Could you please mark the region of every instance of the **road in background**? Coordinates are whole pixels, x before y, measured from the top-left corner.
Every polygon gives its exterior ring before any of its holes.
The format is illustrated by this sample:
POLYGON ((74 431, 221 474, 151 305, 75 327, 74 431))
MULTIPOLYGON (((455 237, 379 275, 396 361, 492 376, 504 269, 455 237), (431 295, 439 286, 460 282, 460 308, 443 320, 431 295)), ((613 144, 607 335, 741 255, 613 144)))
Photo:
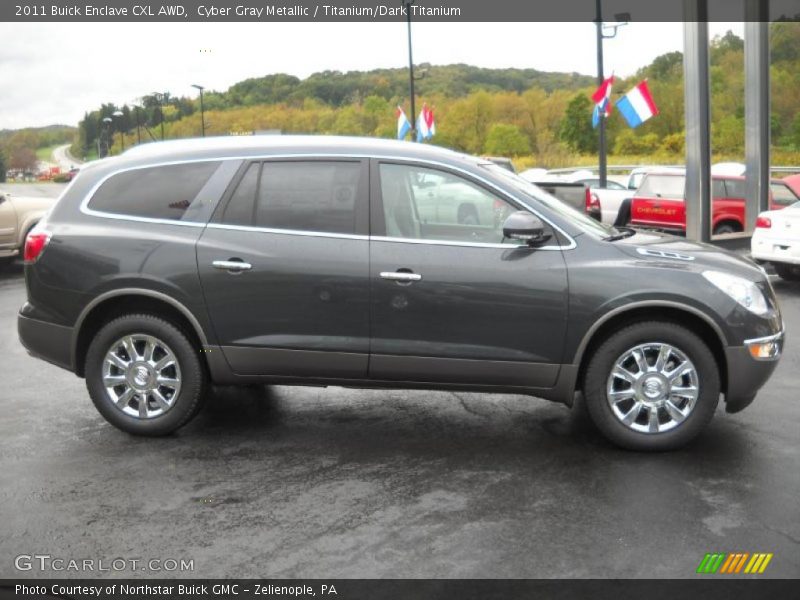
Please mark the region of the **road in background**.
POLYGON ((69 152, 70 144, 65 145, 54 148, 52 160, 60 167, 62 171, 68 171, 75 167, 79 168, 84 163, 72 156, 69 152))
POLYGON ((706 431, 690 447, 671 453, 631 453, 610 446, 577 410, 525 396, 417 391, 284 387, 218 388, 196 420, 172 436, 156 439, 136 438, 112 428, 94 409, 81 378, 28 356, 17 340, 16 313, 26 297, 20 265, 0 273, 0 488, 4 500, 0 506, 0 577, 81 577, 81 572, 15 572, 12 558, 33 551, 64 558, 193 558, 196 571, 126 574, 162 577, 506 577, 690 578, 708 552, 767 552, 775 554, 763 577, 800 577, 800 442, 800 344, 800 285, 774 281, 787 326, 786 354, 771 379, 748 410, 732 416, 720 410, 706 431))

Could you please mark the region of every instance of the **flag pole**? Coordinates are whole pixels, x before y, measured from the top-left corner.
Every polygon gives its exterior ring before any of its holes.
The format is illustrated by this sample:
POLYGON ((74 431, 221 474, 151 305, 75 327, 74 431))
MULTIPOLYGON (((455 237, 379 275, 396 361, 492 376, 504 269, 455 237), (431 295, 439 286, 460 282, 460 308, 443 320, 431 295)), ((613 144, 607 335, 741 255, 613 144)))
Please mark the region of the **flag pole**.
POLYGON ((411 140, 416 142, 416 129, 417 131, 415 104, 414 73, 412 49, 411 22, 411 7, 416 0, 403 0, 403 4, 406 9, 407 24, 408 44, 409 74, 410 102, 410 110, 411 140))
MULTIPOLYGON (((599 173, 600 187, 603 188, 607 187, 607 167, 606 144, 606 119, 604 114, 601 114, 599 120, 599 149, 598 153, 599 159, 599 173)), ((596 0, 596 22, 597 44, 597 57, 598 85, 602 85, 604 81, 603 56, 602 5, 602 0, 596 0)))

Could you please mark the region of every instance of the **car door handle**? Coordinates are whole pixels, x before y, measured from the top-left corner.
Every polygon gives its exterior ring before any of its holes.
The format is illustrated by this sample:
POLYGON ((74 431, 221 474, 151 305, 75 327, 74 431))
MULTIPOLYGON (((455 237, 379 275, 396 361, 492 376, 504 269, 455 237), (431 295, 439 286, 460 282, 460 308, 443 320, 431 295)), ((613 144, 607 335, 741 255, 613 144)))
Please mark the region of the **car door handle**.
POLYGON ((240 260, 216 260, 212 262, 212 266, 218 269, 236 272, 250 270, 253 266, 250 264, 240 260))
POLYGON ((381 272, 380 277, 384 279, 391 280, 399 282, 413 282, 422 280, 422 275, 416 273, 401 271, 397 271, 395 272, 381 272))

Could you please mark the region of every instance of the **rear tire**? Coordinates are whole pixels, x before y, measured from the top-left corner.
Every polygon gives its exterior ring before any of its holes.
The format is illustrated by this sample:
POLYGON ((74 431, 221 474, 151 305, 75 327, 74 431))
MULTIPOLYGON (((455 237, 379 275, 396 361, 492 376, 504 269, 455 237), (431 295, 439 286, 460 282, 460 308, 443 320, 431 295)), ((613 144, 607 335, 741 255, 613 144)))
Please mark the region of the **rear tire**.
POLYGON ((773 263, 776 272, 781 279, 788 281, 800 281, 800 266, 792 264, 782 263, 773 263))
POLYGON ((695 334, 683 326, 670 322, 648 321, 630 325, 609 336, 594 352, 586 369, 583 386, 587 409, 593 422, 610 441, 624 448, 642 451, 660 451, 674 449, 684 445, 701 433, 713 416, 719 401, 721 386, 718 365, 708 346, 695 334))
POLYGON ((85 368, 86 384, 93 403, 106 420, 116 427, 131 434, 145 436, 159 436, 169 434, 189 422, 199 411, 206 396, 207 378, 198 349, 180 329, 168 321, 154 315, 134 314, 120 317, 104 325, 93 339, 88 349, 85 368))

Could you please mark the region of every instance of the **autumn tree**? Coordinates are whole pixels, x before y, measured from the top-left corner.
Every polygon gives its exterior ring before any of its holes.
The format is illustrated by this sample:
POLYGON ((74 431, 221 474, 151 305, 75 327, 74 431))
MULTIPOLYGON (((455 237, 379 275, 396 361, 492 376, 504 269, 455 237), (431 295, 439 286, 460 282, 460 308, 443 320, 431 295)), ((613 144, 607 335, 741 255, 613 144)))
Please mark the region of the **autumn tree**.
POLYGON ((487 136, 485 147, 485 154, 510 157, 516 157, 530 154, 530 144, 528 139, 516 125, 501 123, 497 123, 492 125, 487 136))
POLYGON ((592 109, 592 103, 585 94, 578 94, 568 103, 560 128, 560 139, 566 143, 573 151, 584 153, 588 153, 596 150, 597 144, 591 121, 592 109))

